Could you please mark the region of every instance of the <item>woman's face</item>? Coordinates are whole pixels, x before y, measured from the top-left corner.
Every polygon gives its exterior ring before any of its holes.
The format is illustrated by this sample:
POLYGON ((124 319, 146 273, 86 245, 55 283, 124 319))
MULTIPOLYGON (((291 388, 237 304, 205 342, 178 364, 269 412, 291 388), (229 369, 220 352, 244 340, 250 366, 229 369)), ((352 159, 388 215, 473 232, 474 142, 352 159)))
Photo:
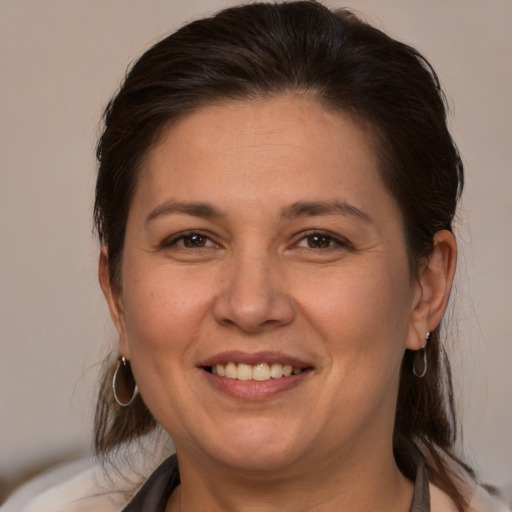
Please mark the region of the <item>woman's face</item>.
POLYGON ((174 439, 182 461, 196 459, 248 470, 283 470, 309 460, 319 466, 390 446, 401 359, 406 346, 417 349, 419 328, 414 321, 420 286, 410 278, 400 211, 379 177, 377 160, 365 132, 345 115, 328 111, 313 99, 284 95, 256 101, 228 102, 199 109, 170 128, 145 162, 128 217, 120 293, 109 302, 120 334, 120 353, 130 359, 139 390, 153 415, 174 439))

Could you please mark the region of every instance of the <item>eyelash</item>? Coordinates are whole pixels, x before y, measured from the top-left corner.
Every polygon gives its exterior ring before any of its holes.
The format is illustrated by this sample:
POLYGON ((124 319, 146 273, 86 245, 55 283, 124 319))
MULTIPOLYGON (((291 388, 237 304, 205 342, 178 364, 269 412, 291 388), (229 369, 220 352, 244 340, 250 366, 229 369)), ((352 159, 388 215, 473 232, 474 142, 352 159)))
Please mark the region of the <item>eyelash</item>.
MULTIPOLYGON (((341 237, 333 235, 324 231, 312 231, 300 234, 302 235, 294 245, 296 247, 302 249, 326 252, 334 251, 342 249, 352 249, 353 247, 349 241, 341 237), (308 242, 316 237, 328 244, 326 247, 312 247, 308 242), (307 247, 299 245, 304 241, 309 244, 307 247)), ((190 231, 181 233, 164 241, 162 247, 166 248, 172 246, 176 246, 182 249, 202 249, 219 248, 219 244, 215 243, 209 235, 200 231, 190 231), (200 237, 206 243, 211 242, 211 245, 202 245, 198 246, 190 245, 186 246, 186 241, 195 237, 200 237)))
POLYGON ((165 240, 162 245, 165 248, 172 246, 176 246, 183 250, 190 249, 208 249, 213 247, 218 249, 219 245, 214 242, 209 235, 203 232, 199 231, 188 231, 177 235, 165 240), (206 241, 212 242, 213 245, 195 247, 192 245, 189 246, 185 245, 185 240, 194 238, 192 237, 200 237, 206 241), (183 242, 183 244, 179 245, 179 242, 183 242))
POLYGON ((325 252, 336 251, 342 249, 353 249, 352 245, 349 241, 344 238, 337 236, 335 236, 330 233, 323 231, 312 231, 303 233, 295 245, 307 250, 320 251, 325 252), (308 245, 308 247, 301 247, 298 245, 304 241, 309 242, 308 239, 312 239, 316 237, 325 241, 329 244, 327 247, 312 247, 308 245))

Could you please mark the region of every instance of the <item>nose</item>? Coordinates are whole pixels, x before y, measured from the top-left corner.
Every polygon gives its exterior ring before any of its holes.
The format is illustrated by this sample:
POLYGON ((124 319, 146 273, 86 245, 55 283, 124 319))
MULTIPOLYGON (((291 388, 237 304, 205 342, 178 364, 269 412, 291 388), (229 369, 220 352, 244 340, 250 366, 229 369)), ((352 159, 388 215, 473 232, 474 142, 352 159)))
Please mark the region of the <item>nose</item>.
POLYGON ((235 327, 247 333, 258 333, 266 330, 270 330, 292 323, 295 313, 293 302, 287 292, 286 280, 283 272, 278 262, 269 255, 253 255, 251 256, 242 256, 231 262, 223 272, 221 290, 214 302, 213 313, 216 321, 221 325, 235 327))

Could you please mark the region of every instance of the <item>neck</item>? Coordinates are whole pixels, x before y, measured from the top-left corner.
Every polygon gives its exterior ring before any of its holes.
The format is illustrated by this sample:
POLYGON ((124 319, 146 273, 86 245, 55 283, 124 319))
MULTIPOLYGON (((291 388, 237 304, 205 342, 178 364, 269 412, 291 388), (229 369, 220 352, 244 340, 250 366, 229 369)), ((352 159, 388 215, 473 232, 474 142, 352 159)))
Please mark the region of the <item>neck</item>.
POLYGON ((398 470, 392 454, 374 453, 372 459, 366 462, 357 457, 357 453, 345 454, 341 462, 336 456, 300 463, 294 468, 273 473, 240 472, 236 469, 209 465, 203 458, 200 465, 195 464, 178 453, 182 485, 173 493, 166 512, 189 512, 197 510, 208 510, 212 512, 262 512, 296 512, 301 511, 330 512, 337 510, 363 512, 409 512, 412 500, 413 486, 398 470))

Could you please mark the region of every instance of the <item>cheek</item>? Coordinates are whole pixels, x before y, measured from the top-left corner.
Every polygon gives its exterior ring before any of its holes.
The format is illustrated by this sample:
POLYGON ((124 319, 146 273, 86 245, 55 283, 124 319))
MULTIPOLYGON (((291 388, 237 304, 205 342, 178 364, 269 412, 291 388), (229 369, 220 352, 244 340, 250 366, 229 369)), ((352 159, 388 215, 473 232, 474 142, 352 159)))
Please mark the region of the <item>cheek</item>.
POLYGON ((125 298, 125 336, 130 355, 133 372, 142 397, 156 419, 164 424, 170 410, 174 410, 186 395, 186 384, 195 370, 195 348, 200 337, 199 327, 207 307, 204 294, 193 287, 181 287, 177 281, 168 279, 160 273, 153 278, 147 274, 141 279, 134 279, 135 273, 131 273, 132 278, 124 290, 125 298), (176 283, 172 287, 166 283, 176 283))
MULTIPOLYGON (((296 296, 301 298, 304 309, 310 311, 318 327, 324 326, 327 332, 339 330, 339 334, 370 331, 376 329, 382 329, 383 333, 395 332, 398 338, 409 321, 411 296, 408 277, 402 272, 391 273, 383 266, 372 267, 366 268, 351 268, 346 272, 333 273, 328 279, 313 278, 304 283, 303 287, 297 289, 296 296)), ((373 343, 372 339, 368 339, 369 344, 373 343)))
POLYGON ((375 267, 371 270, 371 266, 359 269, 351 268, 352 271, 326 282, 311 281, 305 290, 297 292, 303 297, 307 297, 307 303, 302 302, 302 308, 309 322, 313 324, 325 342, 325 349, 333 367, 338 368, 334 374, 343 378, 359 379, 364 375, 372 376, 369 380, 394 376, 398 370, 404 351, 410 317, 410 293, 408 276, 401 272, 390 273, 384 265, 375 267))
POLYGON ((143 264, 126 268, 126 274, 131 278, 124 283, 123 294, 123 301, 125 313, 125 330, 126 342, 135 365, 151 365, 155 371, 170 362, 174 364, 189 356, 189 352, 205 314, 209 309, 209 299, 207 294, 196 282, 185 275, 178 276, 165 271, 165 268, 152 269, 150 265, 143 264))

